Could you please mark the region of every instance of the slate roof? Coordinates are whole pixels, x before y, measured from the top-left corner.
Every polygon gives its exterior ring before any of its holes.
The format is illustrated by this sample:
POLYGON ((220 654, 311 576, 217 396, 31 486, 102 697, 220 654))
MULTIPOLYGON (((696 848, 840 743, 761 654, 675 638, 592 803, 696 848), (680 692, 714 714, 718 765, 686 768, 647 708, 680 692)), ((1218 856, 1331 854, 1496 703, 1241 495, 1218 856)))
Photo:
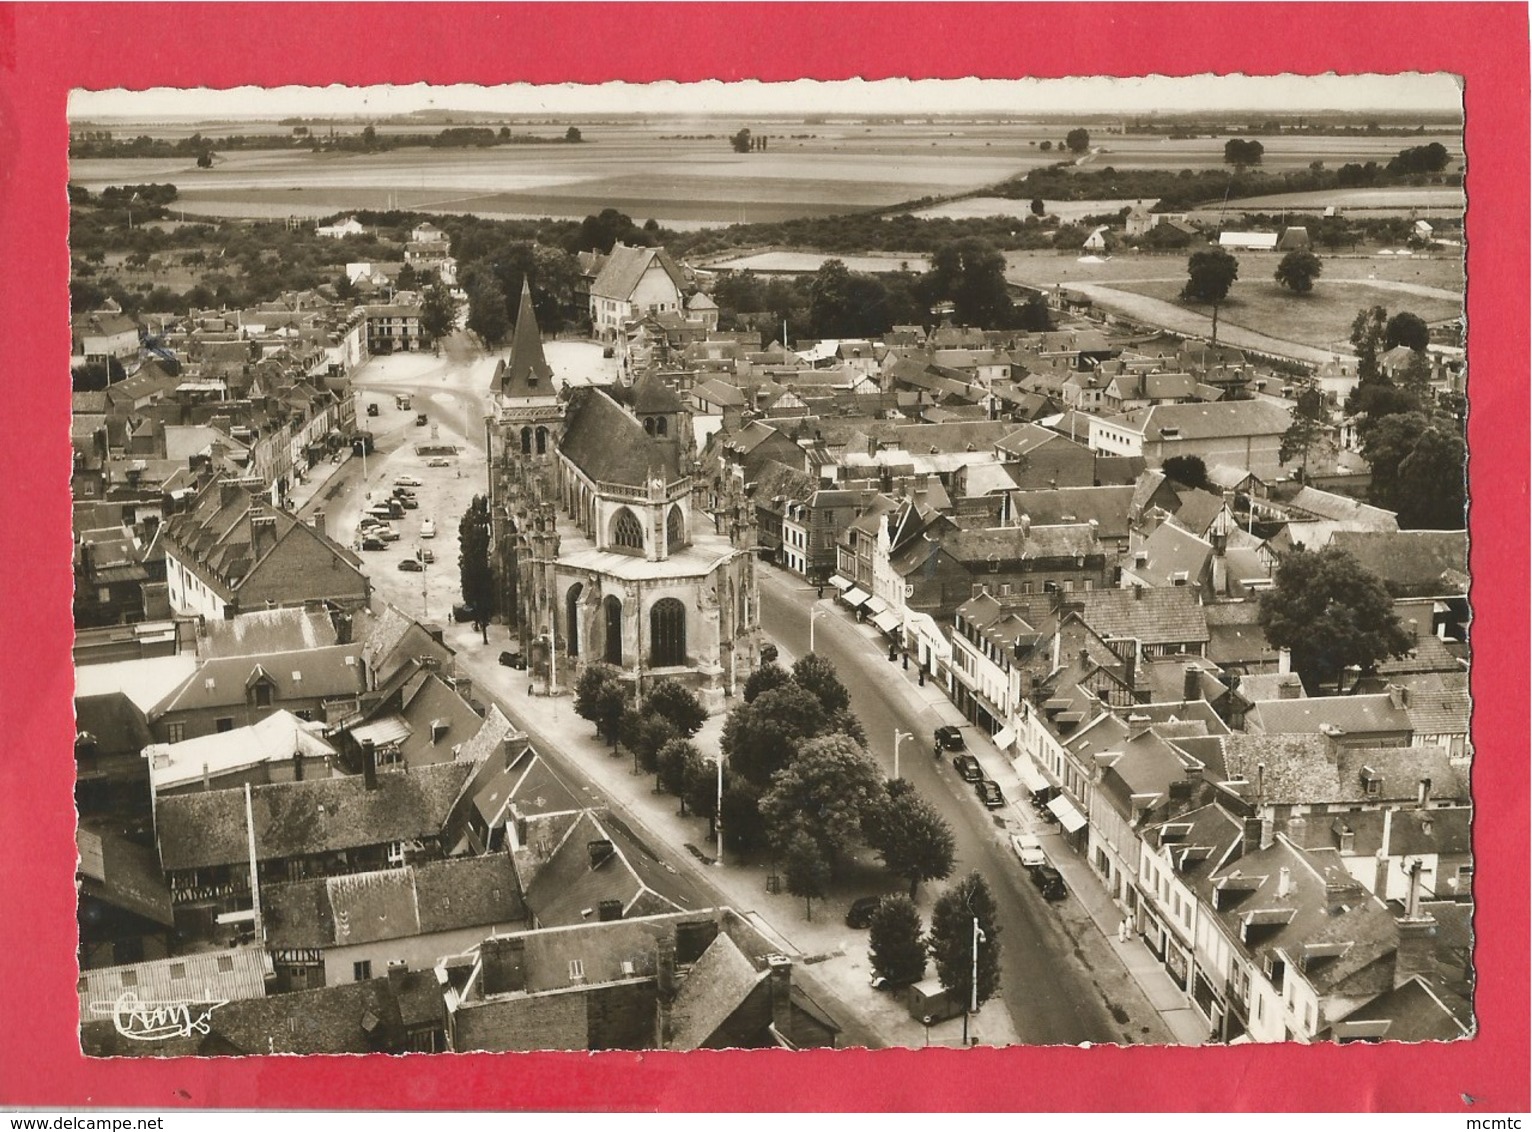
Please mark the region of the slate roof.
POLYGON ((1163 405, 1133 410, 1119 417, 1128 427, 1141 428, 1145 441, 1165 440, 1165 429, 1179 429, 1176 439, 1185 440, 1228 438, 1246 436, 1281 436, 1291 424, 1291 412, 1282 406, 1268 401, 1242 401, 1163 405))
POLYGON ((679 413, 684 411, 684 404, 676 391, 653 370, 642 375, 634 384, 631 391, 633 412, 638 415, 679 413))
POLYGON ((1131 568, 1133 575, 1149 586, 1167 587, 1179 584, 1195 587, 1199 584, 1213 554, 1211 543, 1167 521, 1153 531, 1140 548, 1148 557, 1141 565, 1136 558, 1131 568))
POLYGON ((1141 593, 1132 589, 1094 590, 1072 595, 1072 599, 1082 602, 1084 619, 1095 631, 1108 638, 1137 638, 1146 646, 1206 642, 1209 638, 1207 620, 1196 591, 1187 587, 1145 588, 1141 593))
POLYGON ((269 946, 281 948, 319 948, 340 947, 480 927, 487 929, 519 924, 527 918, 510 855, 495 853, 482 856, 445 859, 408 867, 266 886, 261 892, 269 946))
POLYGON ((1454 1012, 1419 975, 1413 976, 1398 987, 1388 990, 1335 1023, 1319 1036, 1344 1042, 1348 1037, 1364 1035, 1369 1039, 1390 1042, 1406 1042, 1451 1041, 1472 1036, 1473 1030, 1457 1018, 1454 1012))
POLYGON ((1222 497, 1199 489, 1178 490, 1179 502, 1173 513, 1177 523, 1200 538, 1207 535, 1219 513, 1223 511, 1225 503, 1222 497))
POLYGON ((685 286, 684 276, 669 254, 660 248, 632 247, 617 242, 590 286, 591 295, 629 302, 635 289, 652 264, 658 263, 679 291, 685 286))
POLYGON ((209 621, 200 626, 197 647, 198 655, 204 659, 315 649, 333 646, 337 643, 336 629, 327 613, 297 608, 284 608, 240 613, 231 619, 209 621))
POLYGON ((111 833, 90 830, 82 827, 76 830, 76 845, 80 860, 76 868, 80 896, 94 898, 168 927, 174 924, 170 893, 154 851, 111 833))
POLYGON ((1096 521, 1101 538, 1114 539, 1126 538, 1129 532, 1129 512, 1134 488, 1120 485, 1101 487, 1071 487, 1052 489, 1013 491, 1010 496, 1013 513, 1029 515, 1034 524, 1045 525, 1096 521))
POLYGON ((557 392, 552 381, 553 372, 546 360, 532 302, 529 280, 524 276, 509 358, 500 377, 499 390, 502 396, 515 397, 555 397, 557 392))
POLYGON ((1414 733, 1421 736, 1448 735, 1466 735, 1469 731, 1472 705, 1470 699, 1468 673, 1425 673, 1409 679, 1404 690, 1405 709, 1414 733))
MULTIPOLYGON (((251 789, 258 860, 268 860, 437 837, 452 806, 473 768, 465 763, 444 763, 406 772, 380 773, 376 790, 367 790, 361 775, 256 786, 251 789)), ((236 864, 248 859, 244 790, 231 789, 168 797, 157 802, 156 824, 162 865, 169 870, 236 864)))
MULTIPOLYGON (((1399 529, 1395 512, 1371 506, 1351 498, 1304 485, 1288 503, 1292 508, 1310 513, 1320 518, 1351 524, 1353 529, 1395 532, 1399 529)), ((1466 551, 1466 531, 1459 533, 1466 551)))
POLYGON ((680 477, 680 446, 677 438, 649 437, 638 419, 626 411, 603 390, 595 387, 580 387, 574 391, 567 410, 565 429, 560 448, 562 455, 594 481, 633 487, 645 487, 653 474, 658 474, 669 484, 680 477))
POLYGON ((1466 592, 1468 572, 1468 544, 1467 531, 1338 531, 1331 537, 1331 544, 1347 551, 1364 567, 1381 578, 1392 593, 1399 596, 1414 594, 1430 595, 1466 592))
POLYGON ((355 696, 365 689, 365 669, 357 644, 251 655, 218 657, 205 662, 154 708, 154 715, 247 703, 250 684, 262 674, 274 685, 273 703, 320 698, 338 698, 355 696))
POLYGON ((1411 728, 1409 714, 1386 694, 1313 697, 1285 700, 1281 699, 1257 702, 1247 711, 1246 724, 1251 731, 1273 734, 1317 733, 1323 724, 1330 724, 1351 735, 1379 732, 1409 732, 1411 728))
POLYGON ((681 984, 671 1009, 672 1035, 668 1048, 676 1050, 694 1050, 702 1047, 743 1003, 750 993, 770 973, 758 971, 728 935, 721 931, 708 946, 681 984))
POLYGON ((1091 527, 1086 522, 1066 525, 1032 526, 1024 532, 1020 527, 958 529, 940 537, 942 548, 956 560, 970 566, 996 561, 1005 562, 1048 560, 1100 555, 1104 552, 1091 527))

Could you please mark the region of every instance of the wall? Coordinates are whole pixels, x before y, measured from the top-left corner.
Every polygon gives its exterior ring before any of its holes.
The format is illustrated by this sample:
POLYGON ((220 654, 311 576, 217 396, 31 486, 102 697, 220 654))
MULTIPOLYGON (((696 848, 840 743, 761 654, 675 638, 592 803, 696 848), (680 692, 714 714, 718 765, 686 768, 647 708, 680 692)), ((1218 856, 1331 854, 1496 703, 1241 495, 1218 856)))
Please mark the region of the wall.
POLYGON ((198 615, 217 620, 223 619, 225 603, 222 597, 206 585, 194 570, 184 565, 172 550, 167 546, 166 563, 167 579, 167 591, 172 611, 178 614, 198 615))
POLYGON ((461 928, 454 930, 348 946, 335 946, 324 950, 323 959, 326 987, 355 982, 354 963, 361 961, 371 961, 371 978, 386 976, 390 961, 404 961, 412 971, 428 971, 442 957, 464 953, 492 934, 523 930, 528 926, 525 920, 461 928))

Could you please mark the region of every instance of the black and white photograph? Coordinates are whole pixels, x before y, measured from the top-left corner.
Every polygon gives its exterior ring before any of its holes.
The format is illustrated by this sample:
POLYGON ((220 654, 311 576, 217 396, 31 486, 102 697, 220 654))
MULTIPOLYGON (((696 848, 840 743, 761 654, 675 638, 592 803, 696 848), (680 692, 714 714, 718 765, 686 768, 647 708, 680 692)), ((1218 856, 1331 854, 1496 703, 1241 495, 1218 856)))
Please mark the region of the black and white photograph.
POLYGON ((67 103, 79 1044, 88 1058, 320 1054, 1458 1042, 1476 1035, 1472 880, 1464 88, 1452 73, 73 90, 67 103))

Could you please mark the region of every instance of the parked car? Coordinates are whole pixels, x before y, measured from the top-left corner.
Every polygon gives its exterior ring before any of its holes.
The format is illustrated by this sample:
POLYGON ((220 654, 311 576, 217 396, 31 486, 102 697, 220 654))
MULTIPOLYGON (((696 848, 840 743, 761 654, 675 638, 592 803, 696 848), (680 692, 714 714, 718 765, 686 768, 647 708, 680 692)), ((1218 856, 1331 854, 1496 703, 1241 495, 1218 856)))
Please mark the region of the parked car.
POLYGON ((409 498, 413 498, 415 494, 413 489, 401 484, 394 485, 391 493, 392 497, 402 500, 409 498))
POLYGON ((964 780, 973 783, 981 781, 984 777, 983 771, 977 759, 973 755, 956 755, 953 759, 953 766, 964 780))
POLYGON ((407 572, 423 572, 425 568, 422 563, 413 558, 404 558, 398 564, 398 569, 407 572))
POLYGON ((1010 840, 1013 848, 1023 866, 1029 868, 1047 864, 1047 859, 1040 841, 1034 834, 1012 834, 1010 840))
POLYGON ((526 663, 519 652, 515 652, 507 650, 500 653, 498 659, 500 664, 507 667, 518 670, 524 670, 526 667, 526 663))
POLYGON ((948 725, 935 729, 935 742, 944 749, 950 751, 960 751, 966 749, 966 742, 960 727, 948 725))
POLYGON ((403 497, 400 501, 405 510, 413 510, 419 508, 419 503, 414 495, 403 497))
POLYGON ((1046 900, 1052 901, 1062 899, 1068 894, 1061 874, 1052 865, 1042 864, 1029 869, 1030 878, 1046 900))
POLYGON ((418 413, 416 417, 416 426, 424 426, 427 422, 427 415, 424 413, 418 413))
POLYGON ((395 477, 393 483, 395 487, 419 487, 423 485, 423 481, 416 477, 408 475, 402 475, 395 477))
POLYGON ((992 809, 1003 807, 1006 803, 1003 793, 998 783, 988 779, 983 779, 974 784, 976 793, 985 806, 992 809))
POLYGON ((857 929, 870 928, 872 917, 880 903, 882 897, 874 896, 869 896, 856 899, 850 907, 845 919, 846 926, 857 929))
POLYGON ((444 457, 436 457, 429 460, 427 466, 437 468, 447 467, 451 465, 451 461, 444 457))
POLYGON ((377 403, 368 403, 367 408, 367 416, 378 416, 380 411, 377 403))
POLYGON ((381 539, 373 537, 364 537, 360 542, 360 549, 364 551, 380 551, 385 549, 385 544, 381 539))
POLYGON ((375 537, 379 538, 386 542, 397 542, 401 537, 398 531, 391 527, 385 527, 378 530, 375 537))
POLYGON ((420 533, 420 537, 425 538, 434 538, 436 533, 433 520, 428 518, 422 521, 420 533))
POLYGON ((434 563, 435 559, 434 552, 428 548, 417 548, 417 557, 422 563, 429 564, 434 563))
POLYGON ((471 605, 464 603, 457 603, 452 608, 452 617, 454 621, 459 623, 473 621, 476 617, 476 613, 474 609, 471 605))

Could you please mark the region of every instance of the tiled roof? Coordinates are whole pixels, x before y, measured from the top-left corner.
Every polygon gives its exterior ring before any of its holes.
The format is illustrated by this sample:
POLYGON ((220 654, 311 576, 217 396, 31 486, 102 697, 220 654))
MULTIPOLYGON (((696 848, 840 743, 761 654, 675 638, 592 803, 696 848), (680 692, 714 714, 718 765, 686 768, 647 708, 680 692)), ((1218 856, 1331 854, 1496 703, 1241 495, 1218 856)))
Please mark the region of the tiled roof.
MULTIPOLYGON (((1398 528, 1396 513, 1372 506, 1353 499, 1304 485, 1289 502, 1292 508, 1312 514, 1322 519, 1348 523, 1353 530, 1360 528, 1375 532, 1397 532, 1398 528)), ((1459 532, 1459 538, 1463 540, 1466 561, 1466 532, 1459 532)))
POLYGON ((701 1048, 740 1006, 749 994, 768 974, 757 970, 728 935, 720 931, 682 982, 671 1010, 673 1030, 669 1049, 692 1050, 701 1048))
POLYGON ((1080 523, 1096 520, 1102 538, 1124 538, 1129 532, 1129 512, 1134 488, 1127 486, 1106 486, 1014 491, 1010 494, 1014 513, 1029 515, 1034 524, 1080 523))
POLYGON ((337 643, 336 629, 328 614, 299 608, 286 608, 241 613, 231 619, 206 622, 199 630, 198 653, 203 659, 316 649, 333 646, 337 643))
POLYGON ((1350 530, 1333 533, 1331 544, 1347 551, 1364 567, 1381 578, 1393 594, 1404 595, 1417 593, 1429 595, 1465 592, 1468 569, 1468 544, 1466 531, 1361 531, 1350 530))
POLYGON ((1155 529, 1142 545, 1141 549, 1148 557, 1142 565, 1136 559, 1132 567, 1132 574, 1149 586, 1167 587, 1179 584, 1195 587, 1199 584, 1213 554, 1211 543, 1167 521, 1155 529))
POLYGON ((1291 412, 1280 405, 1265 401, 1251 400, 1226 402, 1154 406, 1124 414, 1129 426, 1141 428, 1146 441, 1169 439, 1164 435, 1167 429, 1178 430, 1175 439, 1186 440, 1226 438, 1249 436, 1281 436, 1291 424, 1291 412))
POLYGON ((283 948, 341 947, 477 927, 488 930, 519 925, 526 917, 512 861, 505 852, 482 856, 445 859, 415 866, 266 886, 262 892, 269 946, 283 948))
POLYGON ((1024 531, 1019 527, 958 529, 941 537, 942 547, 958 561, 972 567, 990 562, 1045 560, 1101 555, 1103 551, 1094 531, 1087 523, 1048 526, 1034 525, 1024 531))
POLYGON ((252 655, 217 657, 204 662, 183 683, 156 706, 155 715, 246 703, 251 682, 264 676, 273 686, 273 703, 320 698, 338 698, 355 696, 366 688, 365 668, 358 645, 353 644, 252 655))
POLYGON ((76 872, 81 896, 93 897, 144 918, 168 926, 174 925, 170 893, 154 851, 111 833, 94 831, 81 827, 76 830, 76 844, 80 859, 76 872))
POLYGON ((630 247, 617 242, 591 285, 590 291, 592 295, 626 302, 630 300, 635 289, 652 264, 658 263, 679 291, 684 285, 684 278, 679 268, 662 248, 630 247))
POLYGON ((1206 536, 1218 515, 1224 508, 1225 502, 1220 496, 1198 489, 1178 491, 1179 504, 1174 511, 1175 521, 1187 530, 1199 536, 1206 536))
MULTIPOLYGON (((461 763, 445 763, 410 771, 379 773, 377 789, 367 790, 361 775, 257 786, 251 788, 258 860, 268 860, 436 837, 472 768, 461 763)), ((235 789, 168 797, 157 802, 156 822, 162 865, 168 870, 242 863, 248 858, 244 791, 235 789)))
POLYGON ((563 455, 592 480, 632 487, 644 487, 653 475, 658 475, 668 484, 680 477, 680 447, 677 438, 660 438, 648 436, 638 419, 626 411, 603 390, 593 387, 582 387, 575 390, 568 407, 565 430, 560 449, 563 455))
POLYGON ((1344 1041, 1349 1035, 1365 1036, 1370 1040, 1413 1043, 1453 1041, 1472 1036, 1473 1031, 1459 1019, 1443 999, 1439 997, 1420 976, 1413 976, 1401 985, 1385 992, 1337 1022, 1329 1029, 1328 1036, 1344 1041))
POLYGON ((1205 642, 1209 639, 1207 620, 1195 590, 1186 586, 1142 589, 1096 590, 1072 595, 1072 599, 1082 602, 1084 619, 1095 631, 1108 638, 1138 638, 1145 646, 1205 642))
POLYGON ((607 827, 608 818, 601 819, 586 810, 567 832, 546 863, 539 869, 527 887, 526 901, 541 928, 585 923, 603 901, 617 901, 625 917, 685 910, 689 905, 680 904, 651 891, 629 855, 630 844, 619 847, 617 829, 607 827), (612 852, 593 867, 588 846, 593 841, 611 841, 612 852))
POLYGON ((1223 746, 1226 770, 1230 780, 1245 779, 1253 792, 1259 781, 1262 797, 1269 802, 1299 804, 1339 801, 1339 788, 1336 765, 1328 756, 1326 739, 1316 733, 1280 735, 1259 735, 1236 733, 1224 737, 1223 746))

